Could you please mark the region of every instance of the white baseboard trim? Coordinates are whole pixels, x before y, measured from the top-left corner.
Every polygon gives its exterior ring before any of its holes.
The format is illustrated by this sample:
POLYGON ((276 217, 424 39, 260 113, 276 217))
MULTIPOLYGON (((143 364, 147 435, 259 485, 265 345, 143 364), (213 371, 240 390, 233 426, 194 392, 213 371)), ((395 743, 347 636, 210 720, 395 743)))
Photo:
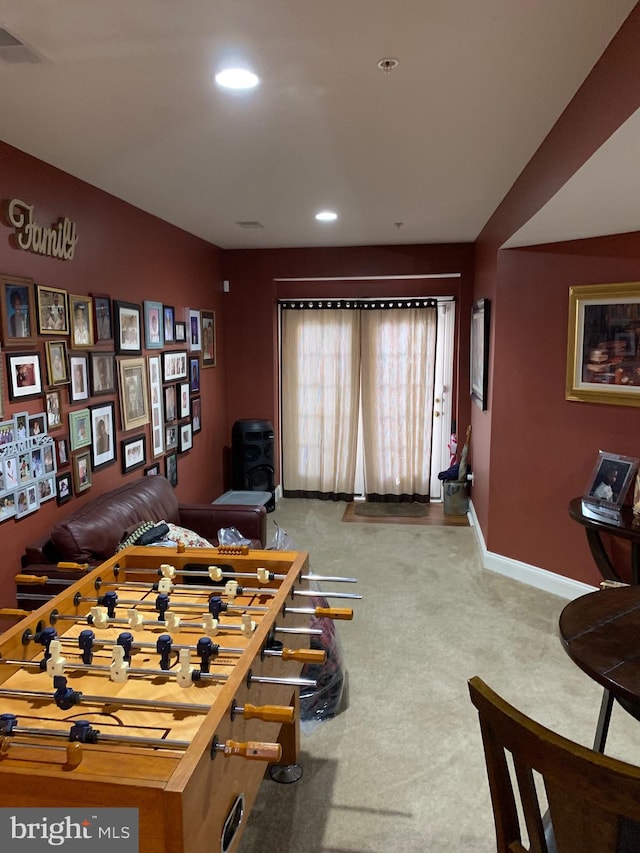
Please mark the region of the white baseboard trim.
POLYGON ((276 503, 277 502, 281 500, 283 496, 282 491, 282 487, 279 483, 276 487, 274 493, 276 503))
POLYGON ((572 600, 596 589, 595 587, 522 562, 488 551, 472 502, 470 500, 468 516, 470 523, 474 531, 481 551, 483 568, 511 578, 568 600, 572 600))

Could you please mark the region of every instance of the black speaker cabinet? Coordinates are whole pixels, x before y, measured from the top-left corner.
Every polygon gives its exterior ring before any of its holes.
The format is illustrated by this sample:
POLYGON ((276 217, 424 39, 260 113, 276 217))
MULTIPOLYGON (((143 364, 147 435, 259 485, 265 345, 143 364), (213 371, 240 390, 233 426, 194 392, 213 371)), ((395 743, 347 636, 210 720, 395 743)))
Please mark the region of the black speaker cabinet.
POLYGON ((271 492, 271 497, 266 507, 269 512, 275 509, 274 431, 270 421, 248 419, 236 421, 232 428, 232 486, 233 490, 271 492))

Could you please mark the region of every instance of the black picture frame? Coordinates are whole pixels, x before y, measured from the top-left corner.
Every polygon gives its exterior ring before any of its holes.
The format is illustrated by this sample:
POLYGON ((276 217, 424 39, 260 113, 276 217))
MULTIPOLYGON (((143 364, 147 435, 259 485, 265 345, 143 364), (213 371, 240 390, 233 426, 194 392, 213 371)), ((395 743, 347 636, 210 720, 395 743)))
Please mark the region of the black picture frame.
POLYGON ((149 466, 144 469, 144 476, 156 476, 160 475, 160 465, 158 461, 149 466))
POLYGON ((116 461, 116 440, 115 403, 111 401, 89 406, 91 421, 91 464, 93 472, 99 470, 116 461))
POLYGON ((93 396, 98 396, 114 394, 116 390, 116 382, 115 359, 113 354, 109 352, 99 351, 93 351, 89 353, 89 367, 91 394, 93 396))
POLYGON ((186 330, 186 322, 182 321, 176 321, 174 327, 174 338, 176 343, 182 343, 186 342, 187 337, 186 330))
POLYGON ((73 483, 71 470, 69 470, 56 476, 56 495, 58 507, 59 506, 66 503, 73 497, 73 483))
POLYGON ((175 342, 175 306, 163 305, 163 315, 164 337, 164 344, 170 344, 175 342))
POLYGON ((121 440, 121 469, 123 474, 127 474, 134 470, 145 465, 147 461, 146 444, 146 437, 143 433, 139 435, 121 440))
POLYGON ((470 383, 472 400, 485 412, 488 406, 488 381, 490 330, 490 299, 482 298, 473 303, 471 318, 470 367, 470 383))
POLYGON ((164 460, 165 464, 165 476, 172 486, 175 488, 178 483, 178 457, 176 452, 166 455, 164 460))
POLYGON ((112 304, 110 296, 103 294, 92 294, 93 304, 93 314, 95 327, 94 332, 95 343, 99 345, 112 342, 113 338, 112 304))
POLYGON ((39 352, 10 352, 6 354, 7 364, 9 398, 11 402, 31 399, 42 396, 42 383, 40 357, 39 352))
POLYGON ((140 304, 117 300, 113 300, 113 314, 115 345, 115 350, 117 354, 140 355, 142 351, 142 313, 140 304))

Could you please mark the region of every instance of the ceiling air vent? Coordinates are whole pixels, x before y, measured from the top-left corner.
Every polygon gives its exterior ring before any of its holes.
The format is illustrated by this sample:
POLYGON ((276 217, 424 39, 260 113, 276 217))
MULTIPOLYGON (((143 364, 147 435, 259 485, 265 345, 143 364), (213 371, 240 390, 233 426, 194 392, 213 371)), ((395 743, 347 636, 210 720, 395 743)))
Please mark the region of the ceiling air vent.
POLYGON ((6 29, 0 27, 0 59, 8 63, 38 63, 42 61, 42 58, 30 48, 14 36, 6 29))
POLYGON ((263 229, 264 225, 258 221, 237 221, 236 224, 242 228, 249 229, 263 229))

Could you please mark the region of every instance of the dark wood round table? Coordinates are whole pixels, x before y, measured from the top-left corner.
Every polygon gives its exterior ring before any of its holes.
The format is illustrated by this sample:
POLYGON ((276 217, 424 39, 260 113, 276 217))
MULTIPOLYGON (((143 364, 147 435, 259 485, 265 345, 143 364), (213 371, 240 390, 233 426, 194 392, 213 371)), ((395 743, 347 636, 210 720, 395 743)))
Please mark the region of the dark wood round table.
POLYGON ((626 586, 595 591, 575 599, 565 606, 559 618, 559 629, 563 646, 571 659, 589 676, 605 689, 594 747, 600 751, 604 750, 613 697, 630 713, 640 720, 640 586, 626 586))
POLYGON ((631 583, 640 584, 640 518, 634 516, 630 507, 623 507, 615 520, 601 516, 581 498, 573 498, 569 504, 569 513, 572 519, 582 525, 585 529, 587 540, 594 560, 603 577, 608 580, 628 582, 629 578, 621 578, 606 550, 602 538, 604 534, 629 541, 631 548, 631 583))

